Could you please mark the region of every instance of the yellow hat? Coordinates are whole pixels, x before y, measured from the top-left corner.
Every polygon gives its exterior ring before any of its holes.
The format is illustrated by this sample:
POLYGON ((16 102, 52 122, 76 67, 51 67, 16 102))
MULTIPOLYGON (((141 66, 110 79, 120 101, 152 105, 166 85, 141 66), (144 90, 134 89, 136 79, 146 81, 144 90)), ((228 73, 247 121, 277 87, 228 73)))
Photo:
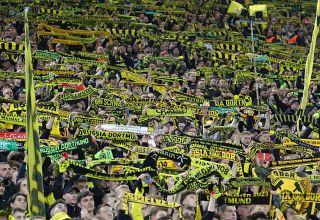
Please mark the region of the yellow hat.
POLYGON ((55 214, 50 220, 71 220, 71 218, 64 212, 59 212, 55 214))

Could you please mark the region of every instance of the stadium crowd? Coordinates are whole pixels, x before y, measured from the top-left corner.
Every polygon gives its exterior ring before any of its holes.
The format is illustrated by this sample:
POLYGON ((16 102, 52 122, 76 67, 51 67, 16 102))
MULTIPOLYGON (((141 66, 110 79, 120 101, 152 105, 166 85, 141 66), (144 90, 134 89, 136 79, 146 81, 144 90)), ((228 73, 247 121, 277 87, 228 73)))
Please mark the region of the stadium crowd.
POLYGON ((236 1, 244 5, 267 4, 268 16, 239 17, 227 12, 231 1, 192 0, 188 1, 78 1, 34 1, 30 7, 30 39, 33 52, 33 63, 39 125, 40 144, 42 148, 56 145, 70 147, 78 144, 65 144, 89 136, 90 146, 51 153, 42 153, 42 166, 46 216, 31 216, 28 210, 28 198, 27 152, 25 148, 25 124, 18 119, 25 116, 25 79, 21 75, 25 70, 23 51, 10 46, 24 44, 25 35, 23 18, 20 14, 24 6, 21 1, 0 1, 0 75, 1 105, 0 114, 0 201, 1 219, 31 220, 60 219, 104 220, 146 219, 155 220, 220 220, 320 219, 319 203, 300 200, 282 201, 285 193, 320 193, 318 149, 320 145, 319 136, 320 82, 317 78, 320 51, 315 52, 313 73, 308 94, 308 105, 304 112, 299 109, 305 84, 305 65, 314 29, 316 4, 303 1, 292 4, 281 1, 252 2, 248 1, 236 1), (152 198, 179 204, 179 209, 172 206, 158 206, 144 202, 130 202, 129 194, 152 198), (265 202, 254 197, 268 195, 273 201, 265 202), (239 199, 238 195, 251 195, 249 203, 239 199), (198 170, 210 166, 210 172, 202 175, 198 170), (156 168, 152 171, 137 172, 148 167, 156 168), (108 174, 104 176, 87 170, 108 174), (119 132, 123 135, 110 135, 119 132))

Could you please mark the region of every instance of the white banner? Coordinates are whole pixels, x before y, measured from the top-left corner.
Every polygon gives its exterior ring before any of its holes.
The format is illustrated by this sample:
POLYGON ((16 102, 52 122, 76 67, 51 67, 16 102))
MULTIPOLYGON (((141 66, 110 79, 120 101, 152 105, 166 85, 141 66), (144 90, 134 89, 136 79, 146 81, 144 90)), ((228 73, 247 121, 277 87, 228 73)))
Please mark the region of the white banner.
POLYGON ((149 130, 148 132, 148 127, 135 126, 129 125, 124 125, 108 124, 104 124, 96 127, 96 129, 100 130, 116 132, 130 132, 140 134, 150 134, 149 130))

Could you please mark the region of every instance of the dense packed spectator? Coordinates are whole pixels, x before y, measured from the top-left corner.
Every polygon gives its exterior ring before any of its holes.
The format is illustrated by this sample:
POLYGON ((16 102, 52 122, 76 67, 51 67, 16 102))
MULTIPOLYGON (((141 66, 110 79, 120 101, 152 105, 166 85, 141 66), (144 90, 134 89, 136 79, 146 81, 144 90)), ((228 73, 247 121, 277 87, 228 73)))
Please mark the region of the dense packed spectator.
POLYGON ((26 103, 23 50, 17 47, 24 44, 23 18, 20 14, 25 6, 19 1, 0 1, 0 88, 1 92, 0 131, 0 199, 1 219, 34 220, 52 219, 117 220, 131 219, 172 220, 215 220, 320 219, 320 201, 310 202, 301 197, 286 201, 284 193, 311 195, 319 193, 319 130, 320 86, 318 76, 319 50, 315 51, 314 67, 309 92, 307 109, 301 111, 300 105, 306 83, 304 70, 315 22, 315 3, 303 1, 293 4, 280 1, 236 1, 247 7, 260 3, 268 7, 268 16, 264 17, 257 13, 252 16, 227 13, 231 1, 192 0, 186 1, 61 1, 30 2, 30 31, 41 148, 76 141, 89 134, 90 146, 64 151, 54 154, 43 152, 42 161, 44 192, 46 199, 46 216, 30 216, 28 200, 27 153, 25 149, 25 125, 18 119, 26 116, 26 103), (127 201, 129 193, 180 204, 180 208, 153 205, 127 201), (149 167, 157 169, 133 175, 133 180, 128 173, 149 167), (110 133, 125 132, 124 136, 114 135, 104 136, 95 131, 105 131, 110 133), (111 176, 99 178, 97 173, 82 173, 85 168, 111 176), (174 193, 167 193, 186 181, 186 185, 174 193), (204 166, 213 169, 205 175, 200 171, 204 166), (127 179, 115 179, 125 172, 127 179), (9 144, 8 139, 17 141, 9 144))

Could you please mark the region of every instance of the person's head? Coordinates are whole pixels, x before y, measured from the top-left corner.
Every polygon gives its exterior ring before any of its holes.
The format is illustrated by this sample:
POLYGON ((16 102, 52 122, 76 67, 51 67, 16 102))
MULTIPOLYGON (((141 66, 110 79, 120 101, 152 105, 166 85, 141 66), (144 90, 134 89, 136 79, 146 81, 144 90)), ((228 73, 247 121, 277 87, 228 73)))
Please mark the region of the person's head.
POLYGON ((242 220, 243 219, 248 219, 250 215, 250 206, 246 205, 239 205, 237 208, 237 213, 238 217, 242 220))
POLYGON ((17 193, 13 195, 8 201, 8 203, 10 207, 12 210, 18 208, 24 210, 28 209, 27 208, 27 198, 25 194, 21 193, 17 193))
POLYGON ((136 95, 140 95, 141 93, 141 89, 140 85, 132 85, 132 93, 136 95))
POLYGON ((294 208, 290 207, 288 208, 284 211, 284 215, 287 220, 292 220, 293 218, 296 214, 296 210, 294 208))
POLYGON ((61 212, 67 213, 67 206, 66 202, 60 199, 58 200, 56 200, 49 208, 50 217, 52 217, 58 213, 61 212))
POLYGON ((74 186, 80 190, 80 192, 89 191, 89 186, 87 178, 85 176, 81 176, 74 181, 74 186))
POLYGON ((150 212, 151 220, 156 220, 161 217, 165 216, 169 213, 167 213, 167 209, 162 207, 154 206, 150 208, 150 212))
POLYGON ((242 143, 243 144, 247 146, 249 145, 252 139, 252 136, 250 132, 246 131, 245 131, 241 133, 240 138, 240 139, 242 143))
POLYGON ((27 179, 25 178, 20 179, 18 180, 16 185, 17 187, 18 192, 20 192, 26 195, 28 194, 28 190, 27 179))
POLYGON ((115 192, 116 188, 121 184, 117 181, 107 181, 106 183, 107 187, 110 191, 115 192))
POLYGON ((88 191, 82 191, 84 192, 80 192, 77 197, 77 202, 78 206, 82 209, 86 209, 88 212, 92 214, 95 207, 95 201, 94 203, 93 193, 92 193, 88 191))
POLYGON ((18 101, 24 103, 26 102, 26 94, 24 92, 20 92, 18 95, 18 101))
POLYGON ((180 52, 179 53, 179 49, 178 48, 174 48, 172 54, 174 57, 178 57, 180 52))
POLYGON ((191 207, 195 208, 197 203, 197 197, 195 192, 193 191, 186 191, 182 193, 180 200, 180 204, 184 207, 191 207))
POLYGON ((245 85, 241 88, 240 93, 242 95, 248 95, 250 91, 249 85, 245 85))
POLYGON ((18 161, 14 160, 8 160, 8 164, 9 164, 13 173, 18 172, 20 167, 20 163, 18 161))
POLYGON ((290 107, 291 109, 296 111, 299 107, 299 101, 297 100, 293 100, 292 102, 291 100, 290 107))
POLYGON ((260 133, 259 137, 259 141, 262 143, 269 143, 271 142, 270 135, 268 131, 264 131, 260 133))
POLYGON ((12 214, 15 219, 16 220, 25 220, 25 210, 24 210, 17 208, 12 210, 12 214))
POLYGON ((197 82, 196 81, 196 72, 192 71, 193 72, 189 72, 188 75, 188 81, 192 82, 193 83, 197 82))
POLYGON ((251 216, 250 220, 269 220, 268 216, 263 212, 257 212, 252 215, 251 216))
POLYGON ((119 186, 118 186, 115 191, 115 194, 119 197, 120 195, 121 197, 124 192, 130 192, 129 186, 124 184, 119 186))
POLYGON ((115 88, 117 85, 117 77, 114 75, 113 75, 109 77, 109 80, 111 87, 115 88))
POLYGON ((114 216, 114 214, 112 208, 106 205, 99 205, 96 209, 94 213, 99 219, 100 220, 113 220, 114 216))
POLYGON ((68 204, 72 205, 76 205, 77 203, 77 197, 80 192, 80 191, 78 188, 74 187, 70 186, 72 185, 69 185, 65 186, 65 187, 63 191, 63 198, 66 202, 68 204))
POLYGON ((236 220, 237 218, 236 210, 235 206, 226 205, 222 205, 219 209, 220 215, 221 215, 221 219, 226 220, 236 220))
POLYGON ((12 89, 7 87, 5 88, 4 88, 2 92, 3 92, 3 97, 6 99, 13 99, 14 98, 12 89))
POLYGON ((55 48, 57 52, 63 52, 64 50, 64 48, 62 44, 58 43, 59 44, 56 44, 55 48))
POLYGON ((220 89, 224 89, 228 88, 228 84, 227 80, 223 79, 220 79, 218 83, 218 85, 220 89))
POLYGON ((263 87, 259 89, 260 97, 263 97, 261 98, 265 99, 269 98, 269 89, 267 87, 263 87))
POLYGON ((251 205, 250 208, 250 214, 251 216, 258 212, 262 212, 265 213, 266 211, 265 207, 261 205, 251 205))
POLYGON ((202 97, 204 95, 201 89, 197 88, 195 91, 195 96, 200 97, 202 97))
POLYGON ((115 208, 114 206, 117 201, 117 198, 115 194, 113 193, 107 193, 109 194, 105 194, 102 199, 102 203, 103 205, 107 205, 113 208, 115 208))
MULTIPOLYGON (((21 86, 21 84, 22 80, 20 79, 14 79, 13 82, 14 86, 20 88, 21 86)), ((20 66, 19 64, 18 68, 20 66)), ((24 66, 23 65, 23 67, 24 67, 24 66)))

